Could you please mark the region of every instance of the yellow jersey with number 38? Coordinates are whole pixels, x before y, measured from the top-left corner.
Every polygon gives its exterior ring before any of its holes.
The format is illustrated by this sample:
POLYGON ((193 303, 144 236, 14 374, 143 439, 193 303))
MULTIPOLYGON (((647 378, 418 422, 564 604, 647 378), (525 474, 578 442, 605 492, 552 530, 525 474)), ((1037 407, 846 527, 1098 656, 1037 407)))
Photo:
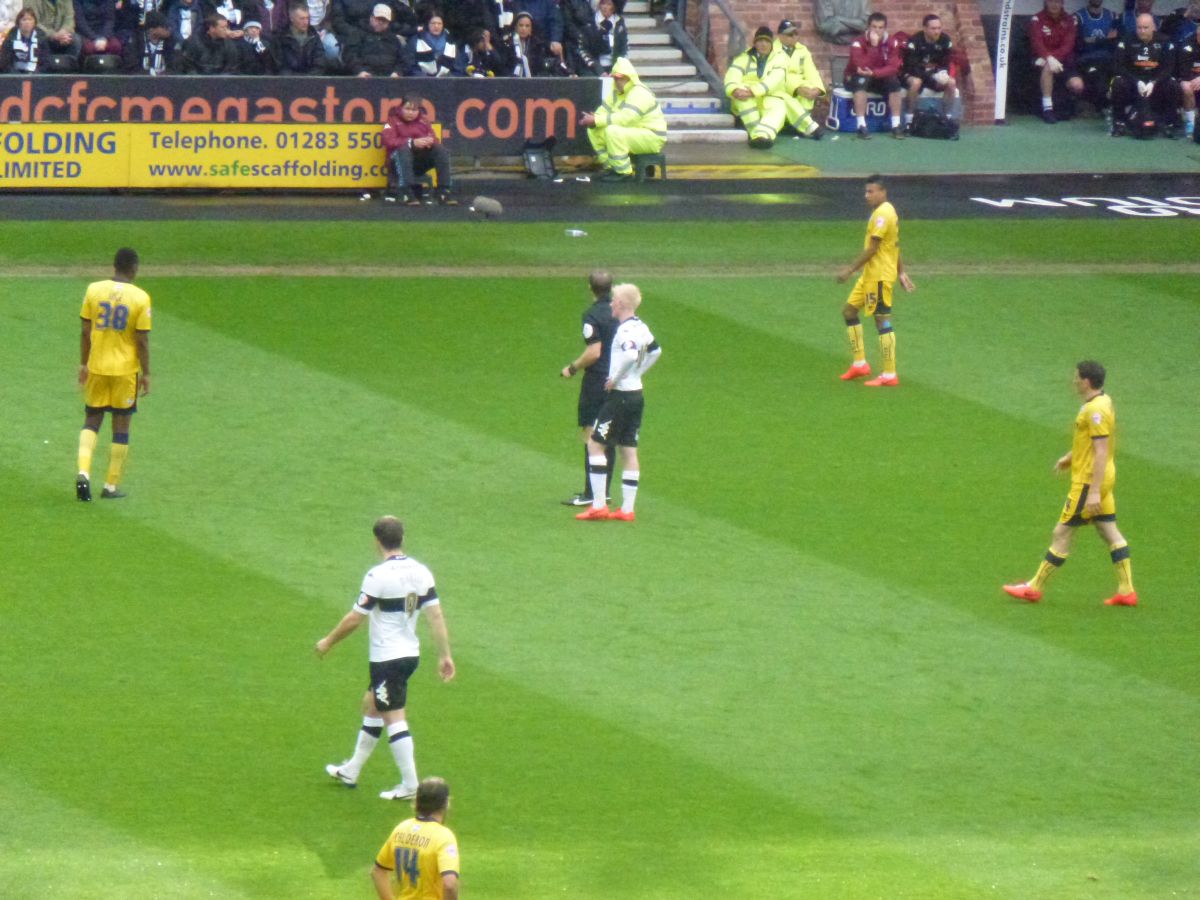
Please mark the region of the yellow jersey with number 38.
POLYGON ((136 339, 136 332, 147 332, 151 330, 151 301, 148 294, 131 283, 112 280, 104 280, 90 284, 85 294, 80 316, 91 323, 91 347, 87 364, 90 373, 100 375, 127 375, 136 373, 139 368, 136 339))
POLYGON ((897 213, 890 202, 884 201, 871 212, 864 241, 864 250, 870 247, 872 239, 877 237, 880 241, 878 251, 864 266, 862 278, 865 284, 872 285, 881 281, 889 284, 895 281, 898 275, 898 261, 899 257, 898 242, 899 229, 897 213))
POLYGON ((395 894, 396 900, 443 900, 442 875, 449 872, 460 874, 460 864, 456 838, 451 830, 431 819, 411 818, 400 823, 393 831, 378 853, 375 861, 380 867, 395 871, 399 889, 395 894))
POLYGON ((1100 393, 1083 404, 1075 420, 1072 446, 1071 469, 1071 482, 1081 484, 1090 483, 1095 458, 1093 440, 1097 438, 1108 438, 1108 453, 1102 484, 1107 487, 1115 481, 1115 408, 1108 394, 1100 393))

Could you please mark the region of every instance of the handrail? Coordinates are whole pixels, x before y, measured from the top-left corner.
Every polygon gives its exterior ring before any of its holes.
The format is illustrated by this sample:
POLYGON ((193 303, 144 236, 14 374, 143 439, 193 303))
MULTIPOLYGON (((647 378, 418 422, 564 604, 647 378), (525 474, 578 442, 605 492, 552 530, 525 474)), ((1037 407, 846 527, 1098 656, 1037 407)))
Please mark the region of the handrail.
POLYGON ((694 39, 686 28, 688 0, 678 0, 676 20, 667 24, 666 29, 676 44, 710 87, 723 101, 723 107, 726 103, 723 79, 709 63, 706 52, 709 42, 710 30, 711 6, 714 2, 729 24, 729 39, 727 47, 727 65, 743 48, 745 41, 745 33, 725 0, 699 0, 699 31, 694 39))

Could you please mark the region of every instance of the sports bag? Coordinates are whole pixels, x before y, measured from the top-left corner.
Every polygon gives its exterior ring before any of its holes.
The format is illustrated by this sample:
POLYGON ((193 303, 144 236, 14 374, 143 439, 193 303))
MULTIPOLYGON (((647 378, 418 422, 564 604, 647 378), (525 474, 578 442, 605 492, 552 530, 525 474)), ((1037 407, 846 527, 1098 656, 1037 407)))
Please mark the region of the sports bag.
POLYGON ((959 122, 945 115, 923 111, 916 111, 909 130, 912 136, 932 139, 953 140, 959 140, 959 122))

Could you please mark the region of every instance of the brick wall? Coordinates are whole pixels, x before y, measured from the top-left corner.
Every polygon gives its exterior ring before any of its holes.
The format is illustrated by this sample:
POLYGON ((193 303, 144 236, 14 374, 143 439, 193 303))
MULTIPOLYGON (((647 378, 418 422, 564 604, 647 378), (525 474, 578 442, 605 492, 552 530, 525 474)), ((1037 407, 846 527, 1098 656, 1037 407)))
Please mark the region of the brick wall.
MULTIPOLYGON (((945 5, 915 0, 878 0, 874 7, 888 16, 890 30, 912 33, 920 30, 922 18, 931 11, 942 16, 944 28, 961 48, 966 50, 971 66, 970 78, 960 80, 964 103, 964 120, 972 124, 992 124, 994 117, 995 80, 985 41, 978 0, 951 0, 945 5)), ((830 57, 845 55, 847 48, 828 44, 816 35, 813 0, 794 2, 771 2, 767 0, 733 0, 732 5, 748 40, 756 28, 765 23, 774 30, 781 19, 790 18, 800 24, 802 42, 808 47, 823 78, 828 84, 831 72, 830 57)), ((727 20, 713 3, 707 56, 717 72, 724 73, 728 59, 729 29, 727 20)), ((689 4, 689 32, 697 34, 699 22, 699 4, 689 4)))

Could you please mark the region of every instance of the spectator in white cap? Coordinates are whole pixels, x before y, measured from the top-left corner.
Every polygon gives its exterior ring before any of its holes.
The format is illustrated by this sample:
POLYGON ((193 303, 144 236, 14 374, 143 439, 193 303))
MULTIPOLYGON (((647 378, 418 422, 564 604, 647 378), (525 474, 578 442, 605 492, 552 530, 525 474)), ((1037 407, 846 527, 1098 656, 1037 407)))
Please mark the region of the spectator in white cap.
POLYGON ((243 36, 239 46, 241 54, 241 74, 256 75, 274 74, 276 70, 274 59, 267 39, 263 34, 262 23, 252 19, 243 24, 243 36))
POLYGON ((345 61, 350 73, 359 77, 377 76, 399 78, 406 69, 403 50, 398 37, 390 29, 393 16, 391 7, 385 3, 377 3, 372 8, 368 31, 360 34, 345 48, 345 61))

